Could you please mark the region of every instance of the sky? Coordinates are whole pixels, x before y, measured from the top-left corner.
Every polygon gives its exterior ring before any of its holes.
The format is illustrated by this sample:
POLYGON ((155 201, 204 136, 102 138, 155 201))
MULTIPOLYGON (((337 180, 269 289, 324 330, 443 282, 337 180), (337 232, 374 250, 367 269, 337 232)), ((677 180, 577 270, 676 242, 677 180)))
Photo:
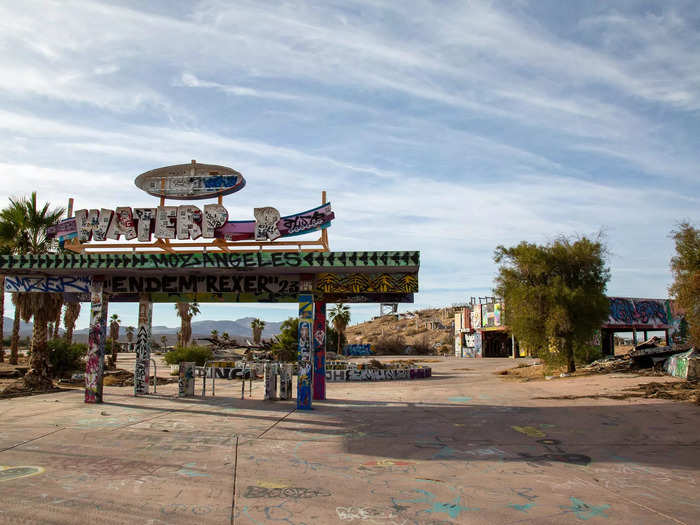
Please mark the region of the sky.
MULTIPOLYGON (((0 2, 0 202, 37 190, 39 199, 63 207, 72 196, 78 208, 154 205, 154 200, 132 184, 137 175, 153 168, 191 161, 227 165, 245 174, 247 188, 223 199, 232 219, 251 219, 254 206, 275 206, 283 215, 315 207, 325 189, 337 217, 329 231, 331 250, 420 250, 420 294, 401 310, 447 305, 490 294, 496 272, 493 249, 526 241, 545 244, 559 235, 604 235, 609 251, 609 295, 665 298, 670 281, 671 232, 683 219, 698 224, 700 205, 700 4, 696 1, 420 1, 361 0, 285 1, 43 1, 0 2)), ((249 315, 275 321, 295 315, 296 305, 203 305, 201 319, 234 319, 249 315)), ((173 305, 155 305, 154 324, 178 325, 173 305)), ((126 325, 136 325, 136 305, 110 305, 126 325)), ((378 305, 352 307, 353 323, 378 314, 378 305)), ((89 324, 86 307, 77 326, 89 324)))

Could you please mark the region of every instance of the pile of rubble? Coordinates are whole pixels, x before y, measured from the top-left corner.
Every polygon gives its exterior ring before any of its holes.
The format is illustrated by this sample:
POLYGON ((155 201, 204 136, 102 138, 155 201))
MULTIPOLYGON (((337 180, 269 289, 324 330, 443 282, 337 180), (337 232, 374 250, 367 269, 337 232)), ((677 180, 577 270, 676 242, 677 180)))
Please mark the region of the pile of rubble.
POLYGON ((692 379, 700 376, 700 355, 690 345, 662 345, 660 337, 654 337, 639 344, 626 354, 618 356, 609 356, 595 361, 581 370, 592 373, 606 373, 645 369, 654 371, 661 374, 665 373, 687 379, 692 379))

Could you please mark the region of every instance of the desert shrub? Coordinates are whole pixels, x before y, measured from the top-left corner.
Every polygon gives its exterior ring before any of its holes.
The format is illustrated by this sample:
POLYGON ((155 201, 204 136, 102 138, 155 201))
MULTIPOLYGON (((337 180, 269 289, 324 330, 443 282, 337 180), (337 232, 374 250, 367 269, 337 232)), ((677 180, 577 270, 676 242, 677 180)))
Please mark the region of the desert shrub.
POLYGON ((206 360, 212 360, 213 354, 211 348, 200 346, 190 346, 188 347, 176 348, 164 354, 164 359, 167 364, 171 365, 178 364, 181 362, 193 362, 198 366, 203 366, 206 360))
POLYGON ((377 369, 384 369, 386 368, 385 364, 376 359, 372 359, 368 364, 370 368, 377 369))
POLYGON ((406 343, 404 339, 401 335, 387 335, 389 336, 384 336, 376 340, 372 345, 373 352, 377 355, 391 355, 402 354, 406 346, 406 343))
POLYGON ((429 355, 434 353, 434 349, 430 342, 428 335, 426 334, 418 340, 412 344, 413 350, 412 354, 419 355, 429 355))
POLYGON ((60 377, 74 371, 84 369, 85 365, 84 361, 87 351, 87 345, 78 343, 68 344, 63 338, 59 338, 48 341, 49 360, 54 376, 60 377))
POLYGON ((585 365, 590 363, 602 357, 602 351, 599 345, 582 344, 575 347, 574 354, 577 365, 585 365))

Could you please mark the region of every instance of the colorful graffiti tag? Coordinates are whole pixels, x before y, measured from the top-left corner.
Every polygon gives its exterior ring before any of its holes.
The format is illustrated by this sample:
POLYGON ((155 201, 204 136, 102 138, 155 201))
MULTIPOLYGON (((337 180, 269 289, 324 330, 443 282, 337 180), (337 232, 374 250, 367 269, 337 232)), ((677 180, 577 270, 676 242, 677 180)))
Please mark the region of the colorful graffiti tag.
POLYGON ((313 400, 326 400, 325 380, 324 380, 326 372, 325 368, 326 356, 326 304, 323 302, 316 302, 314 308, 313 335, 313 347, 314 351, 313 360, 314 364, 313 379, 313 400))
POLYGON ((312 326, 314 315, 314 307, 313 296, 305 294, 299 296, 299 314, 298 337, 298 372, 297 395, 297 408, 303 410, 310 410, 312 395, 311 389, 313 372, 311 359, 312 331, 312 326))
POLYGON ((664 329, 669 327, 668 304, 669 300, 655 299, 629 298, 619 297, 609 297, 610 311, 608 321, 605 327, 613 327, 617 325, 629 326, 636 325, 640 325, 651 328, 660 328, 664 329))

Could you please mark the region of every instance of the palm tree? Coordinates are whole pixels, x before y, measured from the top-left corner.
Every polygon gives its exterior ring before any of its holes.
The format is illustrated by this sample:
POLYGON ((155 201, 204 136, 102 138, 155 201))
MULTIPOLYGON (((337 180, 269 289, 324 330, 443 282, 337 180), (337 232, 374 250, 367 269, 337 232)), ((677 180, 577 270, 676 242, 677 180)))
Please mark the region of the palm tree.
POLYGON ((214 329, 210 332, 211 339, 215 341, 218 341, 218 330, 214 329))
POLYGON ((192 334, 191 327, 191 318, 201 313, 197 302, 192 303, 182 302, 176 302, 175 307, 177 314, 181 320, 180 336, 179 341, 180 346, 185 347, 189 343, 192 334))
POLYGON ((345 330, 350 321, 350 311, 348 306, 338 302, 329 312, 329 319, 332 323, 334 328, 338 335, 337 353, 341 355, 341 346, 345 330))
POLYGON ((266 324, 262 319, 256 318, 251 321, 251 326, 253 333, 254 344, 260 344, 261 338, 262 333, 266 324))
POLYGON ((110 332, 110 337, 112 344, 112 354, 111 361, 112 366, 116 367, 117 359, 117 344, 119 336, 120 326, 120 321, 118 314, 113 314, 110 318, 110 322, 109 326, 110 332))
POLYGON ((49 355, 47 343, 47 324, 50 319, 55 319, 57 310, 62 307, 62 294, 56 293, 18 293, 16 303, 22 319, 27 323, 33 316, 34 322, 33 329, 30 368, 24 378, 25 385, 42 390, 50 389, 53 385, 50 378, 49 361, 49 355))
POLYGON ((167 336, 164 335, 160 337, 161 343, 163 349, 167 348, 167 336))
MULTIPOLYGON (((38 207, 36 192, 32 192, 30 198, 9 198, 10 205, 0 211, 0 248, 15 254, 22 253, 40 254, 50 251, 56 243, 46 237, 46 229, 57 222, 63 214, 63 208, 50 209, 48 203, 38 207)), ((17 365, 20 317, 27 322, 35 315, 34 334, 39 337, 39 353, 32 352, 32 367, 25 379, 25 383, 46 386, 50 383, 48 376, 38 377, 44 373, 48 374, 48 360, 42 363, 40 359, 49 358, 45 351, 46 333, 46 322, 55 320, 62 301, 62 295, 56 294, 32 293, 33 298, 19 297, 27 293, 14 294, 13 301, 16 308, 11 347, 11 363, 17 365), (19 307, 23 311, 16 311, 19 307), (37 310, 27 310, 33 308, 37 310)), ((33 339, 32 348, 36 344, 33 339)))
POLYGON ((73 334, 76 322, 78 318, 80 313, 81 307, 80 303, 76 302, 77 303, 67 303, 64 317, 65 335, 65 339, 68 344, 72 344, 73 334))

